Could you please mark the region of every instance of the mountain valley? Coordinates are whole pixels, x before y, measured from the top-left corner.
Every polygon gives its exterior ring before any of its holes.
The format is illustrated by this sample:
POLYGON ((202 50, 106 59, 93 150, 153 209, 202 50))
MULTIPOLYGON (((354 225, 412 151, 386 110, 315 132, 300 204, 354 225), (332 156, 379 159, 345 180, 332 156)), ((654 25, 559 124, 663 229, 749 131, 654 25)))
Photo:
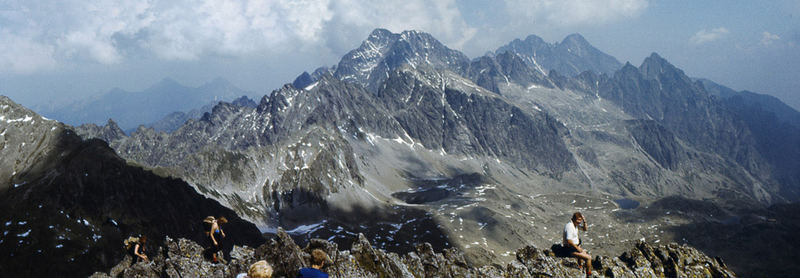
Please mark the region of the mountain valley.
MULTIPOLYGON (((46 119, 4 98, 0 130, 3 158, 0 180, 4 211, 18 212, 1 214, 5 233, 17 236, 0 241, 1 250, 12 250, 17 241, 28 247, 24 258, 35 258, 38 247, 71 242, 50 231, 35 238, 58 238, 50 241, 28 240, 26 231, 46 231, 54 216, 65 215, 64 226, 80 236, 71 252, 83 246, 111 246, 131 232, 200 240, 194 223, 206 215, 223 214, 236 221, 226 228, 239 243, 255 247, 264 241, 259 232, 273 235, 284 229, 302 245, 320 237, 344 247, 356 243, 361 232, 375 247, 397 253, 413 251, 417 243, 428 242, 436 253, 452 247, 462 251, 471 265, 508 264, 518 259, 517 249, 528 244, 544 249, 561 242, 561 231, 573 212, 582 211, 590 226, 583 243, 592 255, 615 256, 643 241, 651 244, 684 243, 725 259, 731 269, 743 276, 766 272, 787 277, 796 267, 786 265, 785 253, 767 248, 770 235, 789 247, 800 247, 790 236, 800 190, 800 131, 794 123, 797 112, 777 105, 758 105, 743 100, 769 101, 692 78, 654 52, 638 66, 623 64, 592 46, 578 34, 570 35, 560 43, 548 44, 534 36, 512 42, 487 55, 471 59, 422 32, 375 29, 359 47, 344 55, 337 65, 302 74, 296 80, 254 101, 244 96, 232 102, 219 102, 201 116, 174 115, 169 128, 140 127, 128 134, 112 119, 104 127, 93 124, 69 126, 46 119), (708 231, 723 230, 717 239, 708 231)), ((106 269, 118 262, 121 255, 108 250, 100 262, 86 259, 103 250, 73 256, 106 269)))

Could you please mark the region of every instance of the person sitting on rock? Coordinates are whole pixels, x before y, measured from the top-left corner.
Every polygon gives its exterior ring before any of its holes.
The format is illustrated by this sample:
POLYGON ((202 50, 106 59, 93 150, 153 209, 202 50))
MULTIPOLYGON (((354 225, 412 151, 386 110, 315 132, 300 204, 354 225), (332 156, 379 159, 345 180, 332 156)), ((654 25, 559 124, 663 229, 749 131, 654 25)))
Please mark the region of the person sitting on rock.
POLYGON ((260 260, 250 266, 248 271, 246 274, 242 273, 236 276, 238 278, 272 278, 273 269, 266 260, 260 260))
POLYGON ((147 262, 148 261, 148 257, 145 253, 145 244, 147 240, 147 236, 142 236, 134 246, 132 249, 133 251, 134 259, 134 263, 139 263, 137 262, 143 261, 147 262))
POLYGON ((579 227, 582 231, 587 231, 587 226, 584 218, 580 212, 575 212, 572 217, 570 222, 565 225, 562 244, 564 248, 569 251, 566 252, 577 258, 579 267, 585 264, 587 277, 591 276, 592 272, 591 257, 587 252, 580 247, 580 240, 578 234, 579 227))
POLYGON ((301 268, 297 276, 299 278, 328 278, 328 275, 320 270, 324 266, 325 262, 330 260, 325 252, 319 249, 313 249, 311 253, 311 268, 301 268))
POLYGON ((228 222, 225 217, 215 218, 211 223, 210 228, 206 233, 206 237, 207 235, 211 244, 210 250, 212 257, 212 262, 217 263, 218 261, 217 254, 222 248, 220 243, 221 239, 225 237, 225 232, 221 229, 221 225, 228 222))

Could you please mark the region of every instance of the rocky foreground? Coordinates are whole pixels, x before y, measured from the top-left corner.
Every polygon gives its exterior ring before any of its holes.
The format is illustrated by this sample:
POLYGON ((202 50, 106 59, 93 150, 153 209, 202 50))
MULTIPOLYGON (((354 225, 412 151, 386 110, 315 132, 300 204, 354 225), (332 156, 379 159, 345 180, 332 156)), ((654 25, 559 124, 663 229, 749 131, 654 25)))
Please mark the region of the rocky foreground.
MULTIPOLYGON (((443 253, 435 253, 429 243, 417 244, 415 252, 400 255, 373 248, 368 240, 362 234, 349 250, 340 251, 335 243, 314 239, 304 248, 300 248, 283 230, 279 230, 277 236, 258 248, 234 246, 228 262, 213 264, 202 257, 203 247, 190 240, 166 238, 166 250, 159 248, 157 254, 151 254, 152 261, 131 265, 132 258, 128 256, 108 273, 95 273, 92 278, 105 277, 234 277, 239 273, 245 272, 249 265, 260 259, 266 259, 275 269, 273 277, 295 277, 299 268, 309 266, 310 251, 316 247, 326 251, 334 263, 325 267, 324 271, 332 277, 529 277, 583 277, 574 259, 557 257, 548 249, 526 246, 516 251, 516 260, 504 266, 497 265, 475 266, 468 263, 462 253, 455 249, 445 249, 443 253)), ((691 247, 674 244, 655 246, 640 241, 635 247, 618 257, 597 256, 593 262, 596 277, 737 277, 720 258, 711 258, 691 247)))

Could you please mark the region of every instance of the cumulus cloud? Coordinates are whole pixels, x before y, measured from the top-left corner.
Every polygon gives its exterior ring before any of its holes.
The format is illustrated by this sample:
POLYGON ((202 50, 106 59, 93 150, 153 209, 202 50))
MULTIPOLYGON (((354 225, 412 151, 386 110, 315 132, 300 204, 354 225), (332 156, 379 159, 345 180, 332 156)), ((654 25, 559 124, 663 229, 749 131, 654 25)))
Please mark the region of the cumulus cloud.
POLYGON ((699 45, 715 41, 721 39, 729 33, 729 30, 723 27, 719 27, 713 29, 709 31, 705 29, 699 31, 692 36, 689 40, 689 44, 699 45))
POLYGON ((762 34, 762 38, 760 42, 760 43, 762 46, 766 46, 770 45, 775 41, 780 40, 780 36, 764 31, 762 34))
POLYGON ((328 52, 341 52, 364 38, 371 29, 382 26, 396 32, 411 29, 429 32, 451 46, 459 48, 475 34, 475 29, 467 25, 453 0, 434 1, 424 0, 393 1, 389 0, 248 0, 187 0, 165 1, 139 0, 100 0, 94 1, 68 0, 55 2, 44 0, 21 0, 8 3, 0 12, 0 51, 0 65, 20 73, 51 68, 62 62, 89 61, 102 64, 120 63, 134 53, 154 56, 166 60, 194 60, 210 55, 232 56, 237 57, 256 54, 267 55, 288 51, 305 50, 310 51, 328 47, 328 52))
POLYGON ((615 21, 624 18, 637 16, 647 8, 648 4, 648 0, 613 0, 605 1, 583 0, 506 0, 506 6, 508 14, 517 18, 522 17, 538 24, 559 27, 569 27, 583 25, 601 24, 615 21))
POLYGON ((52 46, 39 43, 28 38, 11 33, 4 30, 0 30, 0 72, 8 72, 31 73, 43 69, 50 69, 56 67, 56 62, 53 57, 54 49, 52 46))
POLYGON ((463 47, 463 44, 473 37, 477 30, 465 22, 454 0, 431 1, 423 0, 395 1, 380 1, 345 0, 332 2, 331 8, 335 11, 335 17, 331 23, 329 35, 338 36, 337 31, 350 28, 365 30, 380 27, 395 32, 414 29, 430 33, 451 47, 459 49, 463 47))

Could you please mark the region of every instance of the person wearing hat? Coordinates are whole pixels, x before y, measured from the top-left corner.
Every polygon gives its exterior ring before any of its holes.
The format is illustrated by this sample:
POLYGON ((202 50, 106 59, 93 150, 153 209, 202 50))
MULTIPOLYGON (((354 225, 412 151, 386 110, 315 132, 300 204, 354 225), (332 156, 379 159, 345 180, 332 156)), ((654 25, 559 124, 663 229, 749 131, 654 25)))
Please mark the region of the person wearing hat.
POLYGON ((311 268, 301 268, 297 276, 299 278, 328 278, 329 276, 325 273, 320 270, 324 265, 326 261, 330 261, 330 260, 325 252, 319 249, 313 249, 311 253, 311 268))

